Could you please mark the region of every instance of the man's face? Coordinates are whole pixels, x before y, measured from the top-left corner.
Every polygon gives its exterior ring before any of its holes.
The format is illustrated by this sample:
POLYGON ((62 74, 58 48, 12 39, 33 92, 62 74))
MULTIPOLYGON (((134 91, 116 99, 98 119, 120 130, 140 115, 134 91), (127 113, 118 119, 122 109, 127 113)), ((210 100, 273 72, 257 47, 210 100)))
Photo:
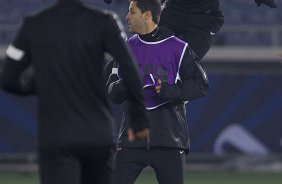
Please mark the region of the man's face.
POLYGON ((126 17, 126 19, 128 23, 129 28, 129 32, 133 33, 142 34, 145 28, 145 16, 137 6, 135 1, 130 2, 129 11, 126 17))

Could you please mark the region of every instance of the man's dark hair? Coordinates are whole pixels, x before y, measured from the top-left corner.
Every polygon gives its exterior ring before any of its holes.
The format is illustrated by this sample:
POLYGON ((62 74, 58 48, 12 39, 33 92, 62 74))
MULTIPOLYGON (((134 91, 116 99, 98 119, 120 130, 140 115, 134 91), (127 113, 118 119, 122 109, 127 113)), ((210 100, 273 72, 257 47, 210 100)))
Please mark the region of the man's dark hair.
POLYGON ((158 24, 160 15, 161 13, 161 4, 160 0, 130 0, 131 3, 131 1, 136 2, 137 7, 141 10, 142 14, 143 13, 147 11, 151 11, 152 17, 153 22, 157 24, 158 24))

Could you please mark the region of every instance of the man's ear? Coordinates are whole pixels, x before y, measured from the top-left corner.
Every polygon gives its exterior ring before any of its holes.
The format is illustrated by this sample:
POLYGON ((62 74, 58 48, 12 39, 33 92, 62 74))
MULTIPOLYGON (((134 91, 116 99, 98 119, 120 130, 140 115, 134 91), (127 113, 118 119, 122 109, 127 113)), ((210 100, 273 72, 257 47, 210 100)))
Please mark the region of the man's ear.
POLYGON ((145 20, 148 21, 151 19, 152 19, 152 15, 151 11, 146 11, 145 13, 144 11, 145 20))

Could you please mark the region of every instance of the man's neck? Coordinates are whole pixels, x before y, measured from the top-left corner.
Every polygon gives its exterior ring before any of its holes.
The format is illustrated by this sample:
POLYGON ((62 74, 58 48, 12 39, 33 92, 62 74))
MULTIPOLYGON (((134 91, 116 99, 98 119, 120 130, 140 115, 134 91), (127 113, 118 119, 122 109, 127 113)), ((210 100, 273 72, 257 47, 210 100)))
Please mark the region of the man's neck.
POLYGON ((155 31, 158 26, 157 24, 150 24, 138 35, 145 35, 150 33, 154 31, 154 29, 155 31))
POLYGON ((156 28, 156 29, 151 32, 150 33, 141 35, 139 33, 139 37, 144 41, 149 42, 154 42, 158 40, 160 36, 162 31, 161 32, 159 27, 156 28))

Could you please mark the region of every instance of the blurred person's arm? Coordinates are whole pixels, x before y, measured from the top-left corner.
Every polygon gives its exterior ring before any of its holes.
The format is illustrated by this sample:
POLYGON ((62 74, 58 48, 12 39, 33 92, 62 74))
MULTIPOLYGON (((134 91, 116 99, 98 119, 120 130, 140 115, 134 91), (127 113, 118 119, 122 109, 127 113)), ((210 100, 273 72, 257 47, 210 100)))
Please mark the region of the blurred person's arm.
POLYGON ((207 76, 201 65, 198 63, 197 58, 191 49, 189 48, 188 47, 185 53, 179 70, 180 80, 178 80, 176 84, 168 85, 170 84, 158 80, 158 86, 156 86, 156 92, 162 97, 169 100, 186 101, 190 101, 206 95, 208 90, 208 81, 207 76))
POLYGON ((6 57, 3 66, 3 68, 0 74, 0 85, 2 89, 8 92, 19 95, 28 95, 35 94, 35 85, 33 73, 32 69, 30 66, 30 57, 29 50, 28 29, 27 20, 25 20, 18 33, 13 43, 9 45, 6 51, 6 57))
POLYGON ((108 81, 107 79, 106 87, 108 94, 109 97, 113 103, 117 104, 121 104, 125 102, 126 100, 126 93, 125 89, 123 85, 123 81, 118 75, 118 68, 117 64, 115 60, 108 61, 106 70, 108 81))
MULTIPOLYGON (((123 79, 119 79, 115 81, 111 83, 110 83, 107 89, 108 89, 108 93, 109 97, 113 103, 117 104, 121 104, 125 102, 126 100, 126 93, 125 88, 123 83, 123 79)), ((113 75, 111 75, 111 78, 116 77, 113 75)))
POLYGON ((143 137, 143 135, 147 135, 147 131, 150 126, 148 117, 147 112, 144 105, 144 98, 142 93, 141 78, 140 78, 137 66, 124 40, 121 35, 121 32, 116 22, 112 16, 108 15, 105 26, 103 30, 104 48, 106 52, 108 52, 115 58, 119 65, 119 70, 121 71, 127 99, 128 107, 127 111, 129 112, 129 129, 132 128, 135 135, 134 136, 138 138, 139 136, 143 137))

